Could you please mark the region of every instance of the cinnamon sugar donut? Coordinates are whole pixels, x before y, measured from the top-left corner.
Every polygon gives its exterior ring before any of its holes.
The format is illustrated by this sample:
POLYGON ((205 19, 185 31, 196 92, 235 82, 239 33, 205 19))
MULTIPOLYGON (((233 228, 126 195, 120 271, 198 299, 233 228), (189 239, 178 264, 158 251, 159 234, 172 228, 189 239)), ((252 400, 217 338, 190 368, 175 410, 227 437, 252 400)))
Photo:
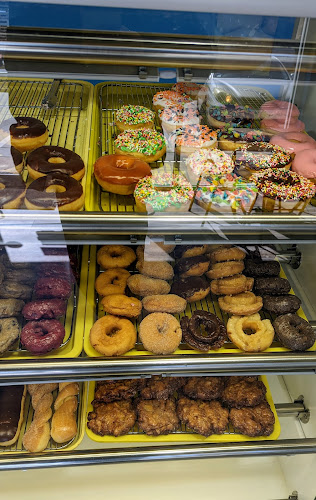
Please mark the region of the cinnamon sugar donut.
POLYGON ((137 270, 142 274, 150 277, 165 280, 169 280, 173 278, 174 274, 173 268, 168 262, 160 261, 155 262, 151 261, 147 262, 143 260, 139 260, 136 265, 137 270))
POLYGON ((145 349, 155 354, 171 354, 177 349, 181 341, 182 335, 180 324, 176 318, 170 314, 166 313, 159 313, 151 313, 141 321, 139 328, 139 335, 145 349))

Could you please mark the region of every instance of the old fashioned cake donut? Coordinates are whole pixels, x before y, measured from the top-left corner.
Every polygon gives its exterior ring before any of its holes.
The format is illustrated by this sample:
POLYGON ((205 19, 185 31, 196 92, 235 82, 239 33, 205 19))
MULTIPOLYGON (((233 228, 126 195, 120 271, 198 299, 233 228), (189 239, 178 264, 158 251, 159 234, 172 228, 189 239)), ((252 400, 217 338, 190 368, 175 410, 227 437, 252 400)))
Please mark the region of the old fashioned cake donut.
POLYGON ((263 303, 262 298, 257 296, 251 292, 247 291, 233 296, 227 295, 218 299, 219 307, 224 311, 231 314, 239 316, 247 316, 252 315, 258 312, 262 309, 263 303))
POLYGON ((115 294, 113 295, 108 295, 104 297, 101 302, 104 311, 110 314, 117 316, 121 316, 129 318, 136 318, 140 315, 142 308, 142 302, 134 297, 129 297, 125 295, 121 294, 115 294))
POLYGON ((244 260, 237 260, 235 261, 228 261, 213 263, 210 264, 210 268, 206 275, 209 279, 218 279, 242 273, 244 269, 244 260))
POLYGON ((184 316, 180 322, 182 330, 183 340, 192 348, 197 350, 206 352, 210 350, 218 350, 223 346, 227 337, 226 329, 224 324, 217 316, 207 311, 197 310, 193 313, 191 318, 184 316))
POLYGON ((269 319, 262 320, 259 313, 248 316, 232 316, 227 323, 227 334, 231 341, 240 349, 246 352, 260 352, 269 348, 273 341, 274 337, 274 329, 269 319))
POLYGON ((226 277, 220 279, 212 280, 211 283, 211 290, 213 294, 220 295, 235 295, 247 291, 251 291, 253 286, 254 280, 253 278, 248 278, 241 274, 237 274, 237 275, 226 277))

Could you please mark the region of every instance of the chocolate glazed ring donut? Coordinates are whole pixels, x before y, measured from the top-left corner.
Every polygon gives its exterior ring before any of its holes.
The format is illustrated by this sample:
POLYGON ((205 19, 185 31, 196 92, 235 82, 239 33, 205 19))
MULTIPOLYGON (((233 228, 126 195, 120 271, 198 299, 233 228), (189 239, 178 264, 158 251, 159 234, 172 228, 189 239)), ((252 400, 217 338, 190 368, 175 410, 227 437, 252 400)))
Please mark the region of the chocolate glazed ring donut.
POLYGON ((48 175, 34 180, 26 190, 25 204, 28 209, 36 210, 55 209, 56 207, 61 211, 78 211, 83 207, 84 201, 84 195, 81 183, 71 177, 61 174, 48 175))
POLYGON ((64 174, 72 177, 77 180, 79 180, 83 177, 85 169, 84 163, 79 155, 68 149, 57 146, 43 146, 30 153, 27 159, 27 166, 30 176, 34 179, 50 174, 64 174))
POLYGON ((209 312, 200 310, 196 310, 190 319, 185 316, 181 319, 181 324, 183 339, 188 345, 195 349, 202 351, 208 351, 211 349, 218 349, 223 346, 226 338, 226 329, 224 324, 213 314, 209 312), (202 327, 204 327, 204 334, 202 331, 202 327))
POLYGON ((25 193, 25 185, 20 175, 18 174, 0 174, 0 208, 9 209, 13 209, 18 208, 25 193))
POLYGON ((9 128, 11 139, 11 145, 20 151, 23 152, 32 150, 45 144, 48 138, 48 132, 44 123, 37 119, 32 117, 16 117, 14 124, 10 119, 1 125, 1 129, 6 131, 10 122, 9 128))

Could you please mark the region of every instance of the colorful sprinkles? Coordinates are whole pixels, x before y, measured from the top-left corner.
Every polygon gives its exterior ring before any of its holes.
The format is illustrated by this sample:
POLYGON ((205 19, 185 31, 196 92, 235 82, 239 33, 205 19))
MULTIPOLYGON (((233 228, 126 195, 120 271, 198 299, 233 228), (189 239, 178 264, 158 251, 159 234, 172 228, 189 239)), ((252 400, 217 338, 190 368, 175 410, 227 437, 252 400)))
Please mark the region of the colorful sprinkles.
POLYGON ((229 127, 228 129, 222 130, 218 132, 219 139, 226 139, 235 142, 244 142, 248 143, 253 142, 269 142, 270 137, 261 130, 237 128, 229 127))
POLYGON ((260 193, 269 198, 284 201, 302 201, 313 197, 316 190, 316 186, 310 181, 304 177, 294 172, 280 169, 268 169, 264 171, 254 173, 249 180, 255 183, 260 193))
POLYGON ((195 101, 190 103, 186 103, 183 105, 176 105, 169 107, 164 108, 163 110, 159 110, 158 113, 160 119, 162 123, 167 123, 178 126, 183 126, 196 124, 200 124, 200 117, 195 101))
POLYGON ((125 105, 118 110, 116 114, 116 120, 125 124, 133 125, 150 123, 154 121, 154 112, 147 108, 139 105, 125 105))
POLYGON ((153 97, 153 105, 155 106, 168 107, 177 104, 183 104, 187 102, 191 102, 192 101, 191 97, 179 93, 171 90, 169 91, 163 91, 156 93, 153 97))
POLYGON ((181 174, 177 175, 169 173, 165 173, 153 172, 152 176, 145 177, 138 182, 134 191, 134 196, 137 201, 146 205, 150 205, 153 211, 165 211, 171 207, 179 209, 183 205, 187 204, 194 197, 194 192, 191 185, 181 174))
POLYGON ((202 174, 203 175, 211 175, 224 174, 231 173, 234 169, 234 164, 230 155, 218 149, 201 149, 196 151, 192 154, 186 159, 186 165, 190 173, 191 173, 198 177, 202 174))
POLYGON ((125 152, 136 152, 141 153, 148 156, 155 155, 159 150, 163 149, 166 145, 165 140, 163 135, 152 129, 139 129, 135 130, 128 130, 118 135, 114 143, 115 148, 125 152))
POLYGON ((250 127, 254 119, 255 115, 253 110, 248 106, 241 106, 237 104, 226 104, 228 105, 214 106, 209 106, 208 111, 209 116, 220 122, 225 122, 228 126, 233 127, 240 127, 241 125, 244 127, 250 127))
POLYGON ((211 146, 215 142, 217 141, 217 132, 210 130, 209 126, 203 125, 192 125, 177 129, 171 133, 169 139, 171 143, 178 147, 184 146, 187 147, 199 147, 199 148, 211 146))
POLYGON ((291 161, 291 155, 281 147, 269 143, 261 142, 254 142, 254 143, 243 146, 236 150, 236 166, 241 166, 249 168, 251 170, 263 170, 263 169, 279 167, 279 168, 286 167, 291 161))
POLYGON ((199 94, 204 95, 206 95, 208 91, 208 87, 205 85, 200 85, 193 82, 178 82, 172 86, 172 90, 178 92, 182 94, 186 94, 194 96, 199 94))

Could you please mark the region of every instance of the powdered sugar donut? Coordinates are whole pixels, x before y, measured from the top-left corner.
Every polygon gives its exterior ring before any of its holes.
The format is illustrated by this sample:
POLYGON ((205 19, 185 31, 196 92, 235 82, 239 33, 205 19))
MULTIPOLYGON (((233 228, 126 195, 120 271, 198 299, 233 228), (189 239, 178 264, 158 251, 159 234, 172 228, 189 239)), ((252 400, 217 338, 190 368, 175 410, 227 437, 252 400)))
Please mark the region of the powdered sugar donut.
POLYGON ((287 132, 285 133, 276 135, 271 137, 270 142, 271 144, 279 146, 291 153, 297 153, 306 149, 316 149, 316 141, 311 137, 305 133, 299 132, 287 132))
POLYGON ((200 123, 201 117, 198 111, 197 106, 195 101, 190 103, 185 103, 182 105, 176 105, 169 107, 164 108, 163 110, 158 112, 162 127, 164 131, 171 132, 177 128, 200 123))
POLYGON ((196 151, 186 159, 186 164, 188 176, 192 184, 196 183, 201 175, 222 175, 232 173, 234 169, 234 164, 230 155, 216 148, 214 149, 201 149, 196 151))
POLYGON ((284 120, 287 116, 292 119, 297 119, 300 113, 298 109, 295 105, 291 103, 286 101, 276 100, 272 100, 264 103, 260 108, 259 113, 259 117, 263 119, 271 119, 284 120))
POLYGON ((287 126, 286 125, 284 119, 263 119, 261 122, 261 128, 267 132, 273 134, 279 133, 294 132, 301 132, 305 129, 305 125, 302 121, 298 120, 293 120, 289 122, 287 126))
POLYGON ((315 182, 316 178, 316 146, 312 149, 306 149, 298 152, 295 157, 293 161, 292 168, 296 173, 301 175, 315 182))
POLYGON ((156 93, 153 97, 153 107, 156 111, 165 109, 165 107, 169 107, 175 105, 181 105, 187 102, 191 102, 192 101, 191 97, 184 95, 174 91, 170 90, 171 91, 163 91, 156 93))
POLYGON ((190 155, 195 151, 203 148, 207 149, 211 149, 217 147, 217 132, 210 130, 209 126, 203 125, 194 125, 181 128, 177 128, 174 132, 171 133, 169 139, 169 143, 172 149, 175 148, 176 153, 181 157, 190 155))

